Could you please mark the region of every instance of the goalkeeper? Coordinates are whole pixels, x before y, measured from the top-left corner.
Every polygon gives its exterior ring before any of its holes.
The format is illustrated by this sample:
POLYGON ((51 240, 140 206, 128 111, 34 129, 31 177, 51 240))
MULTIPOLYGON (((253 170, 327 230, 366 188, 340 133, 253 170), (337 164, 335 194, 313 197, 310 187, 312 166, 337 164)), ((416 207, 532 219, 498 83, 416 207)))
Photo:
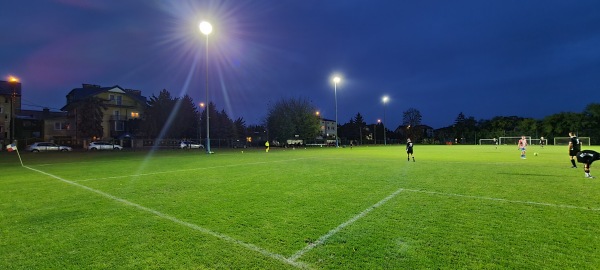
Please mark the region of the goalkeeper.
POLYGON ((576 158, 578 163, 583 163, 584 165, 585 178, 595 178, 590 173, 590 168, 592 163, 597 160, 600 160, 600 153, 597 152, 592 150, 582 150, 576 154, 576 158))

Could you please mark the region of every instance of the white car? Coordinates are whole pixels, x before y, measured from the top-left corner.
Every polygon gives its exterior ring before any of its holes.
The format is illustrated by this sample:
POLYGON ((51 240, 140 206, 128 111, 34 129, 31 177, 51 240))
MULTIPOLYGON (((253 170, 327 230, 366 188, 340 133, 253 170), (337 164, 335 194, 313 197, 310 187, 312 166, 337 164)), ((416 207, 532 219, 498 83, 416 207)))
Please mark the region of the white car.
POLYGON ((124 148, 123 147, 117 144, 113 144, 108 142, 96 141, 97 142, 92 142, 88 145, 87 149, 90 150, 121 150, 124 148))
POLYGON ((205 146, 199 143, 188 141, 181 141, 180 144, 180 148, 183 149, 203 149, 204 147, 205 146))
POLYGON ((27 151, 33 152, 52 151, 61 151, 63 152, 72 151, 72 147, 58 145, 54 143, 48 142, 37 142, 27 146, 27 151))

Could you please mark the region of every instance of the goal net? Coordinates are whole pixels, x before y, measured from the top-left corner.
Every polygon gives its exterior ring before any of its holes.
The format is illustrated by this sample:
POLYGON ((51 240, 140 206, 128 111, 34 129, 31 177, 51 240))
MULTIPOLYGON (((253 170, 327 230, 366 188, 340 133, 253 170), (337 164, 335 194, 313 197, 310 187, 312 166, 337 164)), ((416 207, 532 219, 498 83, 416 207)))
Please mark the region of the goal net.
POLYGON ((531 144, 534 145, 547 145, 548 143, 548 139, 531 139, 531 144))
MULTIPOLYGON (((554 145, 568 145, 570 140, 570 137, 555 137, 554 140, 554 145)), ((591 143, 590 137, 578 137, 579 140, 582 145, 586 145, 590 147, 591 143)))
MULTIPOLYGON (((519 140, 522 138, 520 137, 499 137, 499 144, 502 145, 517 145, 519 140)), ((525 136, 526 139, 528 144, 531 145, 532 143, 532 141, 531 136, 525 136)))
POLYGON ((494 145, 498 144, 498 140, 496 139, 480 139, 479 141, 479 145, 494 145))

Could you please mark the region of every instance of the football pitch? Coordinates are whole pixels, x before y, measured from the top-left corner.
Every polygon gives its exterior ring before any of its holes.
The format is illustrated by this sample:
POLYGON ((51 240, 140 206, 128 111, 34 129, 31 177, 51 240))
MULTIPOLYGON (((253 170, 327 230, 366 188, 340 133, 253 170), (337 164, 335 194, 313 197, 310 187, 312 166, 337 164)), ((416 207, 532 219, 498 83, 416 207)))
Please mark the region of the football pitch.
MULTIPOLYGON (((521 160, 516 146, 415 146, 415 162, 407 160, 403 145, 390 145, 378 147, 275 149, 266 154, 263 149, 219 150, 211 156, 195 150, 46 153, 21 153, 24 168, 15 153, 0 152, 0 269, 396 269, 598 269, 600 265, 600 178, 586 179, 581 165, 572 170, 566 146, 529 146, 527 159, 521 160)), ((599 163, 592 166, 592 175, 600 175, 599 163)), ((600 152, 600 146, 583 147, 600 152)))

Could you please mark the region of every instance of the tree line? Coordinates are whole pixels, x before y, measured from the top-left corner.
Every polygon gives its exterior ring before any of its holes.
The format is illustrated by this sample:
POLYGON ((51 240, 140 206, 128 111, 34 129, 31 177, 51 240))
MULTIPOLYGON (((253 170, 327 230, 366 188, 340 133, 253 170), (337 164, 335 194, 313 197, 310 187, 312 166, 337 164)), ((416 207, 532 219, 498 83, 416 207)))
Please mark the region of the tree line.
MULTIPOLYGON (((162 138, 193 139, 206 138, 206 111, 210 114, 210 138, 227 141, 240 140, 260 135, 261 140, 275 140, 283 142, 289 139, 302 140, 307 143, 336 139, 333 133, 323 132, 319 116, 315 114, 317 108, 306 99, 300 98, 282 99, 268 106, 263 124, 247 126, 243 118, 231 119, 224 110, 218 111, 214 103, 207 104, 205 110, 199 111, 190 96, 174 97, 164 88, 157 96, 153 95, 147 101, 144 118, 128 120, 124 130, 140 138, 162 138), (323 133, 329 134, 328 138, 319 136, 323 133)), ((382 123, 367 124, 360 112, 346 122, 338 125, 338 138, 345 143, 353 142, 357 144, 383 143, 384 138, 391 143, 402 143, 408 137, 420 143, 444 143, 450 141, 458 141, 462 143, 475 144, 481 139, 524 135, 536 138, 543 137, 551 140, 555 137, 566 137, 569 131, 573 131, 581 137, 591 137, 592 144, 600 144, 600 103, 591 103, 581 113, 563 112, 548 116, 540 120, 515 116, 497 116, 490 119, 475 120, 474 116, 467 116, 460 112, 453 124, 428 133, 428 127, 422 124, 422 117, 420 111, 412 107, 402 113, 402 125, 395 127, 387 126, 382 123)), ((90 98, 78 104, 78 111, 83 112, 77 116, 77 132, 83 137, 102 136, 102 113, 104 106, 102 100, 95 98, 90 98)))

